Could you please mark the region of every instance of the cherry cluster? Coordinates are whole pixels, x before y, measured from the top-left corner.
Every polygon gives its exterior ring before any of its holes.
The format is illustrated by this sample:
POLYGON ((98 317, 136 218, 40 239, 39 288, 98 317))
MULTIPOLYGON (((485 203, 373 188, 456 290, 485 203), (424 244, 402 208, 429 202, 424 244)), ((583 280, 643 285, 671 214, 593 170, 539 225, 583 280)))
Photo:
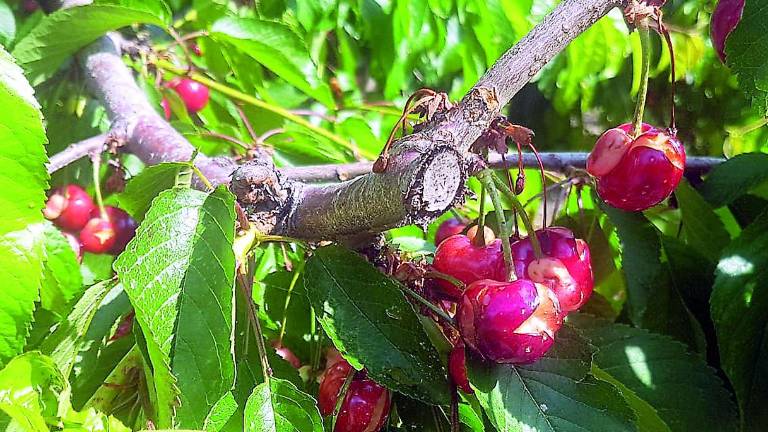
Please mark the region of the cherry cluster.
POLYGON ((534 362, 544 355, 554 343, 555 334, 559 330, 566 315, 584 305, 592 293, 594 283, 589 248, 583 240, 577 239, 569 229, 561 227, 544 228, 535 232, 535 239, 528 237, 511 239, 515 278, 509 282, 506 272, 501 240, 494 238, 493 232, 486 227, 482 240, 477 234, 477 228, 465 230, 465 225, 452 218, 439 227, 436 236, 437 248, 432 266, 438 272, 466 285, 463 290, 447 278, 437 280, 437 285, 444 296, 455 301, 455 308, 447 310, 454 313, 457 321, 458 337, 454 338, 454 348, 449 357, 449 372, 454 383, 465 392, 472 392, 466 374, 464 346, 467 346, 486 359, 500 363, 524 364, 534 362), (534 240, 541 254, 537 256, 534 240))
POLYGON ((62 231, 80 260, 84 251, 99 254, 112 254, 116 255, 123 251, 128 242, 133 238, 137 225, 135 220, 123 210, 112 206, 105 206, 101 211, 84 189, 74 184, 70 184, 54 191, 49 198, 43 211, 45 217, 55 223, 62 231))

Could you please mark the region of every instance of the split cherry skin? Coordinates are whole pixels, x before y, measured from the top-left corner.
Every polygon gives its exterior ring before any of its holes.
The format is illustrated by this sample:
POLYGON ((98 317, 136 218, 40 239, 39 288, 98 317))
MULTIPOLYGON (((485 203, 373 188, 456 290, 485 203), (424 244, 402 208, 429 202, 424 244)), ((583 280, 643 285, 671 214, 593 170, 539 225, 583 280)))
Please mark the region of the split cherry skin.
POLYGON ((524 279, 519 279, 511 282, 502 282, 491 280, 481 280, 473 283, 465 290, 458 308, 457 321, 460 333, 466 345, 473 349, 487 359, 500 363, 525 364, 534 362, 543 356, 553 344, 555 334, 562 325, 562 314, 555 294, 546 286, 524 279))
POLYGON ((113 224, 109 219, 100 216, 90 219, 80 232, 79 237, 80 242, 85 251, 97 254, 103 254, 109 252, 116 242, 116 231, 113 224))
POLYGON ((605 132, 597 141, 587 160, 587 171, 596 178, 598 195, 611 206, 628 211, 642 211, 659 203, 668 197, 679 183, 684 171, 686 156, 684 148, 675 135, 669 131, 664 131, 644 123, 640 135, 636 137, 631 136, 633 125, 626 123, 605 132))
POLYGON ((530 238, 524 238, 512 244, 512 253, 516 273, 519 277, 529 279, 534 282, 543 284, 552 290, 557 297, 562 311, 566 313, 576 310, 585 304, 593 292, 594 281, 591 264, 590 251, 585 241, 576 238, 569 229, 561 227, 549 227, 535 232, 544 256, 540 259, 536 258, 530 238))
POLYGON ((337 417, 334 432, 375 432, 380 430, 386 422, 390 407, 390 395, 388 390, 367 377, 364 372, 356 372, 346 360, 341 359, 328 367, 319 386, 318 404, 322 416, 328 416, 332 415, 340 392, 347 377, 351 373, 356 374, 348 388, 337 417))
POLYGON ((47 219, 52 220, 58 226, 64 229, 74 231, 82 229, 91 218, 91 214, 95 206, 91 198, 84 189, 75 184, 71 184, 56 190, 49 198, 43 211, 44 215, 47 219))

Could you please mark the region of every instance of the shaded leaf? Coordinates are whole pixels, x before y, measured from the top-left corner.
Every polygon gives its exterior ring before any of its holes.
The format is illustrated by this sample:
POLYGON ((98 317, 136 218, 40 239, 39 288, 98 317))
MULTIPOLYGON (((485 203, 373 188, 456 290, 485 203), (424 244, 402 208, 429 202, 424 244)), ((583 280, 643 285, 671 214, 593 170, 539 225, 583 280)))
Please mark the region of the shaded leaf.
POLYGON ((762 153, 750 153, 738 155, 714 167, 699 189, 703 197, 715 208, 727 205, 756 186, 768 180, 768 154, 762 153))
POLYGON ((360 256, 339 246, 328 246, 317 250, 307 262, 304 279, 307 294, 318 315, 318 319, 336 347, 356 369, 366 368, 373 379, 388 387, 420 400, 431 403, 448 403, 448 391, 446 374, 435 349, 431 344, 412 307, 406 300, 397 282, 387 277, 360 256))
POLYGON ((682 228, 687 243, 712 261, 716 260, 720 255, 721 250, 730 242, 730 237, 719 217, 697 191, 690 186, 684 178, 675 190, 675 196, 682 214, 682 228))
POLYGON ((141 173, 131 179, 126 185, 125 189, 118 197, 120 208, 126 211, 137 221, 142 221, 154 198, 163 191, 171 188, 175 185, 176 177, 180 170, 189 166, 185 163, 175 162, 167 162, 145 168, 141 173))
POLYGON ((768 64, 764 61, 768 54, 768 40, 765 36, 768 19, 768 8, 763 1, 745 1, 740 21, 733 31, 726 40, 726 63, 738 77, 740 87, 752 101, 752 105, 757 109, 762 116, 768 116, 768 88, 766 84, 768 80, 768 64))

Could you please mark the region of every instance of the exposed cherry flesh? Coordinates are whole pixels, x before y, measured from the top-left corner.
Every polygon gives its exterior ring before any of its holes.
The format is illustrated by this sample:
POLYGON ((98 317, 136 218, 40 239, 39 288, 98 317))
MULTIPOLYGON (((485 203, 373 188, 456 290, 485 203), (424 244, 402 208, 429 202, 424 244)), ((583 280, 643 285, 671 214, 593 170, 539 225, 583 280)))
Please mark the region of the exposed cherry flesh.
POLYGON ((552 290, 557 297, 561 308, 564 313, 579 309, 590 298, 594 284, 590 252, 586 242, 580 239, 576 239, 572 232, 566 228, 558 227, 552 227, 535 231, 544 256, 537 260, 530 238, 524 238, 512 244, 512 251, 516 274, 521 278, 529 279, 534 282, 543 284, 552 290))
POLYGON ((53 220, 56 225, 67 230, 77 231, 84 227, 91 217, 91 213, 95 207, 94 203, 88 194, 78 185, 71 184, 56 190, 49 198, 43 211, 44 215, 47 219, 53 220))
POLYGON ((534 362, 544 355, 553 343, 555 334, 562 324, 562 314, 555 294, 546 286, 524 279, 519 279, 511 282, 501 282, 490 280, 481 280, 473 283, 465 290, 458 312, 458 326, 464 342, 487 359, 500 363, 524 364, 534 362))
POLYGON ((84 250, 91 253, 100 254, 109 252, 116 242, 116 231, 112 222, 108 219, 99 216, 90 219, 80 232, 79 238, 84 250))

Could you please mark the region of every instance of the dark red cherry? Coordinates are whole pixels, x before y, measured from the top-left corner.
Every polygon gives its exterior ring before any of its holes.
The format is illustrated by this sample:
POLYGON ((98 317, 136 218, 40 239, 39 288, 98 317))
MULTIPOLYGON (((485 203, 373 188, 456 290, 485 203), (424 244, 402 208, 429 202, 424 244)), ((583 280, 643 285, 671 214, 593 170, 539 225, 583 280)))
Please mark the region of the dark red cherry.
POLYGON ((272 342, 272 346, 277 354, 279 356, 297 370, 301 367, 301 362, 299 359, 291 350, 284 346, 279 344, 279 341, 276 340, 272 342))
POLYGON ((201 110, 208 104, 209 98, 209 89, 204 85, 198 82, 188 78, 183 78, 170 81, 168 85, 178 93, 190 113, 195 113, 201 110))
POLYGON ((450 376, 453 382, 459 389, 468 394, 472 394, 474 392, 470 385, 467 375, 465 346, 461 343, 458 343, 451 351, 448 358, 448 367, 450 376))
POLYGON ((555 334, 562 324, 562 314, 555 294, 546 286, 524 279, 519 279, 511 282, 501 282, 490 280, 481 280, 470 285, 465 291, 458 309, 458 326, 464 342, 483 356, 498 363, 524 364, 533 362, 543 356, 553 343, 555 334))
POLYGON ((435 245, 440 245, 444 240, 453 235, 459 234, 463 232, 466 227, 462 222, 454 218, 448 219, 441 223, 437 230, 435 234, 435 245))
MULTIPOLYGON (((478 246, 474 245, 471 238, 465 235, 459 234, 448 238, 441 243, 436 250, 433 262, 434 270, 452 276, 465 284, 469 284, 478 280, 486 279, 505 280, 505 276, 503 256, 501 248, 501 241, 497 239, 491 241, 484 246, 478 246)), ((437 280, 438 285, 450 296, 459 297, 461 293, 456 286, 445 280, 437 280)))
POLYGON ((71 184, 56 190, 49 198, 43 211, 45 217, 50 220, 53 220, 55 224, 64 229, 75 231, 80 230, 90 220, 92 210, 96 207, 89 195, 78 185, 71 184))
POLYGON ((38 1, 34 0, 24 0, 22 4, 22 7, 25 12, 29 13, 33 13, 37 11, 40 7, 38 1))
POLYGON ((188 43, 188 47, 191 53, 192 52, 195 56, 199 57, 203 55, 200 45, 193 41, 188 43))
POLYGON ((84 250, 91 253, 100 254, 109 252, 116 242, 116 232, 113 224, 109 219, 98 216, 91 219, 80 232, 79 238, 84 250))
POLYGON ((332 415, 340 392, 349 373, 354 373, 355 376, 349 386, 339 411, 334 432, 375 432, 380 430, 383 426, 389 413, 390 405, 390 395, 388 390, 365 376, 365 372, 356 372, 345 360, 341 360, 329 367, 326 371, 320 384, 318 400, 319 409, 323 416, 332 415))
MULTIPOLYGON (((128 243, 134 236, 136 231, 137 225, 136 221, 126 212, 118 208, 111 206, 105 206, 105 211, 109 220, 111 221, 115 234, 115 240, 113 245, 109 252, 116 255, 122 252, 128 243)), ((95 209, 93 213, 94 218, 98 216, 98 209, 95 209)))
POLYGON ((561 308, 564 314, 578 309, 590 298, 594 284, 590 252, 586 242, 580 239, 576 239, 571 231, 566 228, 558 227, 550 227, 536 232, 544 257, 537 260, 531 243, 530 238, 524 238, 512 244, 512 251, 516 274, 521 278, 529 279, 534 282, 543 284, 552 290, 557 297, 561 308))
POLYGON ((587 160, 587 171, 596 178, 598 195, 610 205, 628 211, 639 211, 647 209, 659 203, 668 197, 679 183, 684 171, 686 157, 684 148, 675 135, 644 124, 640 136, 632 138, 632 125, 628 123, 606 131, 597 141, 587 160))
POLYGON ((726 40, 741 20, 745 3, 745 0, 719 0, 711 17, 710 28, 710 36, 714 47, 721 61, 725 64, 726 56, 725 50, 726 40))
POLYGON ((78 238, 74 235, 70 233, 66 232, 62 232, 63 236, 65 237, 76 256, 78 262, 81 262, 82 258, 82 247, 78 238))

